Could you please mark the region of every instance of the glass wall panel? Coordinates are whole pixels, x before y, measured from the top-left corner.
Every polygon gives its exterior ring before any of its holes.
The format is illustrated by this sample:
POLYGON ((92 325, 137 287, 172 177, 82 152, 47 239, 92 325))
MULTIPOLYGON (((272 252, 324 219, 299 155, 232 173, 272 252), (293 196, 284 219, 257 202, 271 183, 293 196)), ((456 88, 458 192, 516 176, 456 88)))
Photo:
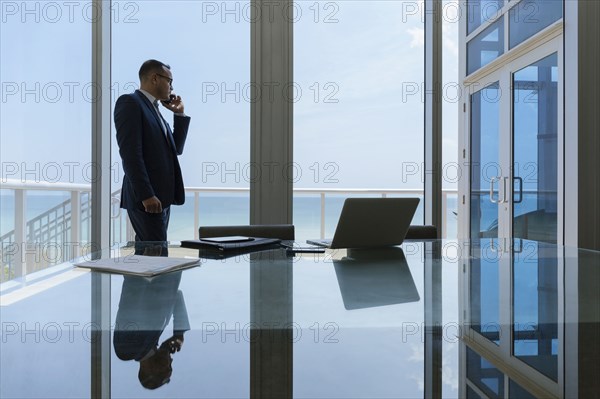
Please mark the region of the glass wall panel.
MULTIPOLYGON (((143 61, 154 58, 170 65, 173 76, 173 92, 184 99, 185 113, 192 117, 183 154, 179 157, 186 193, 185 205, 172 207, 168 235, 169 241, 194 238, 196 218, 199 225, 245 224, 249 223, 249 180, 253 172, 249 165, 250 151, 250 104, 257 95, 268 95, 269 86, 258 93, 250 82, 250 1, 227 2, 149 1, 147 2, 121 3, 122 11, 119 19, 113 18, 112 46, 113 104, 120 95, 133 92, 139 87, 138 71, 143 61), (138 40, 141 36, 149 40, 138 40)), ((114 132, 112 157, 114 176, 112 189, 117 197, 122 183, 123 171, 114 132)), ((161 114, 172 125, 172 112, 161 106, 161 114)), ((124 210, 116 221, 124 226, 127 218, 124 210)))
POLYGON ((69 260, 85 251, 89 246, 89 212, 91 183, 98 169, 91 164, 91 103, 97 100, 99 94, 91 81, 91 35, 94 16, 90 2, 65 3, 47 2, 2 2, 2 22, 0 26, 0 73, 1 87, 0 120, 1 200, 0 238, 2 249, 2 277, 8 279, 22 277, 32 272, 69 260))
POLYGON ((504 53, 504 17, 501 17, 487 28, 470 41, 467 44, 467 75, 486 65, 504 53))
POLYGON ((499 110, 501 96, 498 81, 475 93, 471 97, 471 209, 470 223, 471 239, 478 239, 482 237, 498 237, 498 208, 497 204, 499 192, 499 184, 498 177, 502 175, 499 159, 499 110))
POLYGON ((2 256, 1 263, 2 269, 0 272, 0 283, 10 279, 10 276, 15 273, 11 268, 9 257, 13 257, 7 253, 11 245, 11 241, 3 237, 5 234, 14 231, 15 209, 15 199, 14 190, 0 189, 0 234, 3 238, 2 243, 2 256))
POLYGON ((442 73, 443 84, 442 127, 443 142, 442 153, 442 161, 443 165, 442 174, 443 181, 441 186, 444 190, 442 210, 444 214, 442 230, 442 237, 456 238, 458 231, 458 193, 458 182, 464 174, 463 165, 459 164, 458 156, 459 152, 458 137, 459 128, 457 106, 464 100, 459 83, 459 66, 458 57, 459 27, 460 15, 458 2, 454 0, 443 0, 443 14, 442 27, 443 37, 442 58, 443 62, 442 73))
POLYGON ((89 211, 91 184, 99 169, 91 164, 91 109, 99 94, 91 80, 92 26, 94 16, 91 2, 2 1, 0 31, 0 117, 1 205, 0 224, 2 293, 0 367, 0 397, 41 398, 55 397, 78 398, 90 396, 91 362, 90 273, 62 278, 46 278, 68 267, 64 263, 89 250, 89 211), (23 287, 23 292, 10 291, 17 287, 23 287), (60 306, 47 306, 57 300, 60 306))
POLYGON ((467 7, 467 35, 471 34, 472 32, 482 24, 498 15, 503 5, 504 0, 471 0, 466 3, 467 7))
POLYGON ((556 243, 557 239, 558 161, 558 78, 557 55, 554 54, 516 72, 513 76, 513 150, 514 168, 513 237, 556 243))
MULTIPOLYGON (((320 235, 320 226, 333 217, 335 223, 339 214, 337 200, 356 195, 356 188, 373 190, 368 196, 381 196, 382 191, 399 196, 422 196, 424 171, 423 164, 424 34, 421 11, 417 3, 408 3, 397 1, 371 1, 367 2, 295 2, 294 39, 294 82, 297 95, 294 101, 294 159, 297 171, 295 177, 294 220, 299 238, 313 238, 320 235), (325 195, 325 212, 321 217, 321 192, 325 195), (313 215, 307 224, 302 216, 308 214, 313 215), (334 202, 328 198, 332 193, 336 195, 334 202), (310 193, 298 193, 308 189, 315 189, 310 193), (408 11, 407 6, 417 7, 408 11)), ((423 224, 422 202, 412 224, 423 224)))
POLYGON ((558 336, 558 268, 556 256, 543 256, 543 244, 529 241, 519 244, 521 240, 517 240, 515 247, 519 250, 514 254, 513 273, 513 345, 514 355, 521 360, 555 381, 558 381, 558 351, 559 347, 558 336))
POLYGON ((523 0, 509 11, 509 48, 511 49, 542 30, 561 18, 563 10, 563 0, 523 0))

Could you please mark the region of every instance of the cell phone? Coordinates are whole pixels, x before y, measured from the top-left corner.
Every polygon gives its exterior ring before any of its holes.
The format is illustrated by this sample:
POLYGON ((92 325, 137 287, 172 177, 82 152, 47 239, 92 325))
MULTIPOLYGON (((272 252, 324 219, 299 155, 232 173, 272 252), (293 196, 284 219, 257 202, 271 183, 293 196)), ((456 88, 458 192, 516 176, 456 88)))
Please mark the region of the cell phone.
POLYGON ((294 248, 288 248, 286 249, 286 253, 291 254, 304 253, 308 253, 321 254, 325 253, 325 248, 323 247, 315 247, 309 248, 305 247, 299 248, 301 247, 298 247, 294 248))
POLYGON ((169 98, 170 99, 164 100, 163 99, 163 103, 169 104, 172 100, 176 98, 176 96, 175 95, 170 95, 169 98))
POLYGON ((324 253, 326 248, 310 244, 295 242, 297 241, 286 241, 281 241, 280 245, 285 248, 287 252, 294 253, 324 253))

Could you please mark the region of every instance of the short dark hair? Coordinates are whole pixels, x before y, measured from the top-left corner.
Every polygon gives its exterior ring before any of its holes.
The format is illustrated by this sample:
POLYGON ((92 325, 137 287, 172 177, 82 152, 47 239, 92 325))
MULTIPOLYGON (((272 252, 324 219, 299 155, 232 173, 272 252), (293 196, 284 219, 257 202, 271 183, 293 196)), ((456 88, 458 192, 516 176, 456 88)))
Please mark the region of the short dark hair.
POLYGON ((169 382, 172 374, 171 364, 172 360, 170 352, 163 348, 161 348, 156 351, 148 358, 139 362, 140 366, 138 374, 138 378, 142 386, 147 389, 155 389, 169 382))
POLYGON ((144 62, 140 68, 139 73, 139 77, 140 81, 154 73, 158 73, 163 72, 163 67, 170 70, 170 66, 159 61, 154 59, 151 59, 144 62))

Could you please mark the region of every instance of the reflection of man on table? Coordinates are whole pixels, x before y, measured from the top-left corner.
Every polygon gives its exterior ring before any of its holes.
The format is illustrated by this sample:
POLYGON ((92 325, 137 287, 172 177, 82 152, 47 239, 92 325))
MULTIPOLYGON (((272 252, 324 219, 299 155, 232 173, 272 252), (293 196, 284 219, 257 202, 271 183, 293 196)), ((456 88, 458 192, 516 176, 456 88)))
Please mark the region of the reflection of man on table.
POLYGON ((184 333, 190 329, 187 312, 182 292, 178 289, 181 278, 181 272, 174 272, 149 279, 141 277, 125 276, 117 314, 113 342, 116 355, 122 360, 135 360, 139 362, 140 366, 138 377, 143 387, 150 389, 155 389, 169 382, 172 371, 171 365, 173 353, 180 351, 184 340, 184 333), (173 335, 159 345, 159 339, 173 316, 173 335))

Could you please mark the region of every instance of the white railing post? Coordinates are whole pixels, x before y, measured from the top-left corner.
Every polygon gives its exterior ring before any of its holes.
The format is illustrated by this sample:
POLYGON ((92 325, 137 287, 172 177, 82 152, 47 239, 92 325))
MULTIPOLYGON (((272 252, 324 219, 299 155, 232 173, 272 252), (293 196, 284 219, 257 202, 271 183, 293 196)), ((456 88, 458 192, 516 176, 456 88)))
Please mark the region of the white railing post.
POLYGON ((115 209, 115 205, 119 206, 119 201, 115 196, 115 193, 111 193, 111 208, 110 212, 111 222, 111 246, 118 243, 121 243, 123 240, 121 217, 121 211, 120 207, 117 208, 116 214, 113 213, 115 209))
POLYGON ((129 218, 128 215, 125 217, 126 221, 126 238, 128 242, 132 242, 135 241, 135 233, 132 226, 129 218))
POLYGON ((194 237, 195 239, 199 239, 199 193, 198 191, 194 191, 194 237))
MULTIPOLYGON (((70 255, 70 259, 63 259, 66 261, 80 256, 81 249, 80 236, 81 214, 81 195, 79 191, 71 191, 71 229, 70 242, 74 247, 70 255)), ((91 195, 90 198, 91 201, 91 195)))
POLYGON ((26 190, 15 189, 15 211, 14 228, 15 234, 14 243, 17 247, 17 250, 13 256, 12 269, 15 273, 15 277, 25 277, 27 272, 26 269, 26 262, 24 258, 25 248, 27 244, 26 235, 26 200, 25 198, 26 190))
POLYGON ((325 192, 321 192, 320 197, 321 201, 321 215, 320 234, 320 238, 323 239, 325 238, 325 192))
POLYGON ((442 210, 441 208, 442 216, 442 225, 441 238, 447 238, 447 215, 448 209, 447 205, 448 199, 448 194, 446 191, 442 191, 442 210))

